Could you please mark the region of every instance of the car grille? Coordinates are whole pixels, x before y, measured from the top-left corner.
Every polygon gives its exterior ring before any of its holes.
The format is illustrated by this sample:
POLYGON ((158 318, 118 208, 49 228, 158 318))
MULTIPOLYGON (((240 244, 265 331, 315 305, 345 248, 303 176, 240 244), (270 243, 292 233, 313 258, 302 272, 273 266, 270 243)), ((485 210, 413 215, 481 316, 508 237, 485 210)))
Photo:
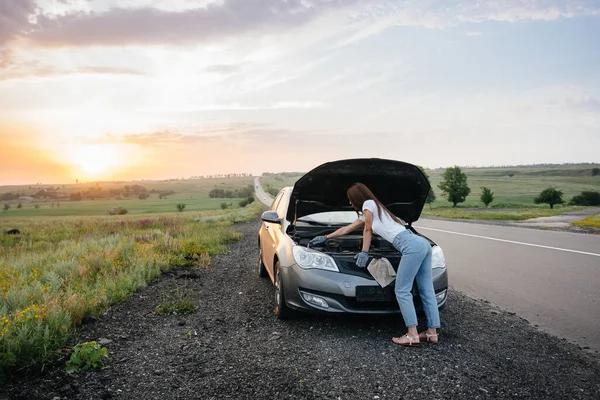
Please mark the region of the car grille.
MULTIPOLYGON (((391 284, 382 290, 391 293, 390 300, 382 301, 358 301, 356 297, 351 297, 301 288, 298 290, 323 297, 334 299, 347 309, 360 311, 375 310, 399 310, 399 306, 394 295, 394 288, 393 284, 391 284)), ((416 283, 412 288, 413 299, 416 311, 421 311, 423 306, 417 290, 416 283)))

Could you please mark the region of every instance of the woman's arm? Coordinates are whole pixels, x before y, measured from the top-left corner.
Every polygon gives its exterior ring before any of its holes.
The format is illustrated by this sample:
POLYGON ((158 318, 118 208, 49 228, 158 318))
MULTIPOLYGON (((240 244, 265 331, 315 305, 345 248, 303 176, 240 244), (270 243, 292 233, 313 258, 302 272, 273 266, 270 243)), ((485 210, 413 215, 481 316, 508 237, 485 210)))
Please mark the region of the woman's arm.
POLYGON ((369 251, 372 238, 372 233, 373 213, 369 210, 366 209, 362 212, 365 218, 363 234, 363 245, 362 250, 366 252, 369 251))
POLYGON ((356 221, 351 224, 344 227, 340 228, 332 233, 326 235, 326 239, 330 239, 346 235, 356 230, 365 223, 362 220, 358 219, 356 221))

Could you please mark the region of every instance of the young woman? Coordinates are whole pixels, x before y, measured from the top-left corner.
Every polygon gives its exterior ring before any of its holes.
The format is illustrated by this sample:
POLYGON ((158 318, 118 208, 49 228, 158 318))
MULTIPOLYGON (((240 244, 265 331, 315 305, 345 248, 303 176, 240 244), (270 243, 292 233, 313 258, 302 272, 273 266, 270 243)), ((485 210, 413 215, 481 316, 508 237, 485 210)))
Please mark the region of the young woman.
POLYGON ((370 246, 373 232, 390 242, 402 255, 401 261, 398 268, 395 286, 395 293, 403 318, 408 330, 404 336, 391 338, 393 342, 399 345, 411 347, 419 347, 421 339, 434 344, 438 342, 437 330, 440 326, 440 319, 433 284, 431 258, 432 252, 430 243, 422 237, 414 234, 410 230, 405 228, 405 224, 385 207, 363 183, 356 183, 347 190, 347 195, 351 205, 357 210, 362 210, 363 215, 353 223, 341 228, 330 234, 316 237, 309 242, 311 246, 322 243, 329 239, 345 235, 350 233, 364 225, 362 251, 355 256, 357 267, 366 268, 369 257, 368 253, 370 246), (428 329, 419 334, 417 330, 417 319, 411 291, 415 277, 428 323, 428 329))

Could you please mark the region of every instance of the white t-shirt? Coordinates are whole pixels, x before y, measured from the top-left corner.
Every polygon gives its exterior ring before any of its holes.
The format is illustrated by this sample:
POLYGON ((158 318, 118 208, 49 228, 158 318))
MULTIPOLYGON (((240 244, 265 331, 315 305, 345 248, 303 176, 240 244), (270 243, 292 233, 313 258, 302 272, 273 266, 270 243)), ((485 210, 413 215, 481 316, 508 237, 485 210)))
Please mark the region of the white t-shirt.
MULTIPOLYGON (((383 208, 381 211, 381 218, 380 220, 378 209, 376 203, 372 200, 366 200, 362 207, 362 211, 368 210, 373 213, 373 217, 372 230, 377 234, 392 244, 394 239, 400 232, 407 230, 403 225, 393 220, 383 208)), ((365 221, 364 215, 360 216, 361 221, 365 221)))

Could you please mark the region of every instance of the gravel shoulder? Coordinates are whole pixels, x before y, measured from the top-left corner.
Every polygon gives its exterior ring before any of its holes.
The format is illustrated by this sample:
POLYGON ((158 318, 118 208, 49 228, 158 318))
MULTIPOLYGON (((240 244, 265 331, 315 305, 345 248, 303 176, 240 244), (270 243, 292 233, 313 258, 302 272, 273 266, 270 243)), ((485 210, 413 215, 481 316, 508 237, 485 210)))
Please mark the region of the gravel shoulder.
POLYGON ((110 355, 106 370, 70 375, 56 365, 47 367, 43 373, 30 372, 0 386, 0 399, 265 399, 282 398, 305 399, 388 399, 411 398, 496 399, 502 398, 537 399, 600 399, 600 359, 567 342, 538 331, 518 316, 500 310, 485 302, 471 299, 456 291, 450 290, 450 305, 441 313, 442 326, 439 346, 423 344, 419 349, 400 348, 389 340, 404 329, 400 316, 368 318, 301 315, 296 319, 284 322, 275 319, 272 312, 272 287, 269 280, 258 278, 256 238, 259 221, 235 225, 244 239, 230 245, 227 253, 214 257, 209 268, 173 271, 109 310, 96 321, 80 328, 73 343, 104 338, 110 355), (198 311, 189 315, 156 315, 153 311, 160 301, 183 285, 194 290, 198 311))

